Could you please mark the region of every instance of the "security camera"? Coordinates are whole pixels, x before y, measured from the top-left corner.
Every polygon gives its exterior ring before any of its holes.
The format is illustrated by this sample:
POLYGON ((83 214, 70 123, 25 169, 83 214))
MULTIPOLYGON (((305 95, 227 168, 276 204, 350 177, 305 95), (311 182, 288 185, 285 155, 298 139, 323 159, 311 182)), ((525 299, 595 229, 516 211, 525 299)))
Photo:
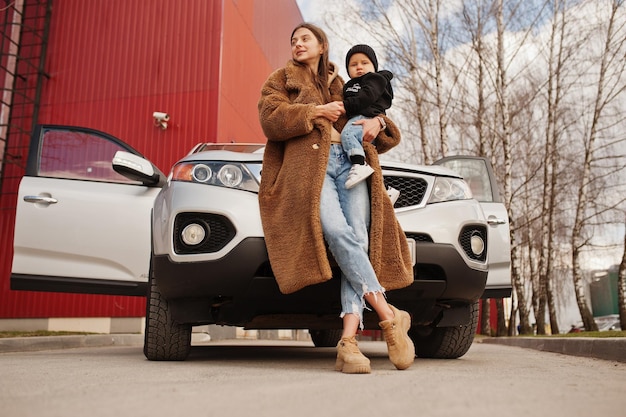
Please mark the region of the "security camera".
POLYGON ((169 120, 169 116, 167 113, 161 112, 154 112, 153 115, 153 119, 154 117, 155 121, 160 122, 165 121, 165 122, 169 120))
POLYGON ((169 116, 167 113, 161 112, 154 112, 153 115, 154 121, 154 125, 157 127, 161 128, 162 130, 166 130, 168 126, 167 121, 169 120, 169 116))

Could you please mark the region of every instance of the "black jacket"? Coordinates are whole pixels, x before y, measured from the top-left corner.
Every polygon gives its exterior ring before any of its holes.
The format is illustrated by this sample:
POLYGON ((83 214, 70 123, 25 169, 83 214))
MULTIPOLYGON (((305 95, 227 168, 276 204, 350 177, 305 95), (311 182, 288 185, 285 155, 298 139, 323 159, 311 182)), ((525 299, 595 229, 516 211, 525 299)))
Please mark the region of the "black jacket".
POLYGON ((371 72, 363 75, 363 76, 350 79, 344 86, 344 105, 348 119, 358 115, 362 115, 366 117, 373 117, 384 113, 390 107, 393 97, 393 90, 390 82, 394 75, 389 71, 383 70, 378 72, 371 72))

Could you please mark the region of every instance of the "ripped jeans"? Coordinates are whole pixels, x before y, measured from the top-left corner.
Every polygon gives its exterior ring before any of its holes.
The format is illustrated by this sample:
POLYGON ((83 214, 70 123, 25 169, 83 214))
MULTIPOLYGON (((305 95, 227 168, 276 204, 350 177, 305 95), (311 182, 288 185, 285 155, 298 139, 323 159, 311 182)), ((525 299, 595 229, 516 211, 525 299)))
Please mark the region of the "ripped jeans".
POLYGON ((365 308, 364 294, 384 294, 384 288, 380 285, 369 259, 368 252, 368 233, 370 217, 370 200, 366 181, 361 182, 351 189, 345 189, 345 182, 352 164, 340 144, 331 144, 329 159, 321 195, 321 222, 324 236, 334 257, 342 272, 341 277, 341 298, 342 308, 341 317, 351 313, 358 315, 360 322, 360 328, 363 329, 363 312, 365 308))

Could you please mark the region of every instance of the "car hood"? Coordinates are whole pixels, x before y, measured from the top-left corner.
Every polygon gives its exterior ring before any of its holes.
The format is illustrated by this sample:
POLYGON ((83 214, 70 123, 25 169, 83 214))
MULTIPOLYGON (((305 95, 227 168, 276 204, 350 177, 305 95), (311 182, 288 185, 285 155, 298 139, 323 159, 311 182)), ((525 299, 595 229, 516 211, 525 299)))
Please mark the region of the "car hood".
MULTIPOLYGON (((250 163, 261 163, 263 158, 263 148, 253 152, 240 152, 225 150, 213 150, 191 153, 178 162, 201 161, 226 161, 250 163)), ((388 161, 381 160, 381 166, 383 170, 388 171, 411 173, 417 173, 435 176, 462 178, 459 174, 452 170, 442 166, 434 165, 419 165, 388 161)))
POLYGON ((204 151, 188 155, 180 160, 179 162, 201 161, 222 161, 245 162, 256 162, 261 163, 263 158, 263 153, 247 153, 224 150, 213 150, 209 151, 204 151))
POLYGON ((456 172, 443 166, 435 165, 420 165, 386 161, 381 161, 380 163, 383 170, 389 171, 402 172, 418 173, 436 176, 440 176, 458 178, 463 178, 456 172))

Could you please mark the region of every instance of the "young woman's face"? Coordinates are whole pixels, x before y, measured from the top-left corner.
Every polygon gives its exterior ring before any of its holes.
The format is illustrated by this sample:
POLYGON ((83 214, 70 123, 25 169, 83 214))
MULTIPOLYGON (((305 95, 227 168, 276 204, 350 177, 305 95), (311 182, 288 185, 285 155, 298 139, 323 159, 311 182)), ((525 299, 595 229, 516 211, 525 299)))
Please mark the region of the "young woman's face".
POLYGON ((350 57, 348 65, 348 71, 350 78, 359 77, 367 73, 375 72, 375 68, 368 56, 363 53, 355 53, 350 57))
POLYGON ((322 55, 324 51, 323 47, 313 33, 308 28, 300 28, 295 31, 291 41, 292 56, 293 60, 311 67, 314 71, 316 70, 322 55))

